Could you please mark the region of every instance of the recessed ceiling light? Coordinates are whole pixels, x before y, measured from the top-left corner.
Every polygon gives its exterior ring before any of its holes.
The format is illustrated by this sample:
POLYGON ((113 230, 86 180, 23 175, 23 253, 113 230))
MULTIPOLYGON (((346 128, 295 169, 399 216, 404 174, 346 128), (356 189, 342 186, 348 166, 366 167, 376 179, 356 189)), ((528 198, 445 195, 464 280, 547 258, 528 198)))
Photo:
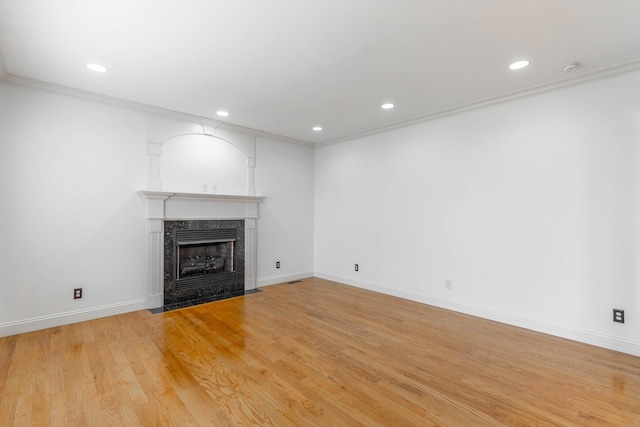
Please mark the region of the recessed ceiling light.
POLYGON ((530 66, 530 61, 526 60, 522 60, 514 62, 513 63, 509 65, 509 69, 514 70, 518 70, 527 67, 529 64, 530 66))
POLYGON ((314 131, 322 131, 323 128, 320 126, 315 126, 311 129, 314 131))
POLYGON ((392 103, 386 103, 381 106, 382 109, 392 109, 394 108, 394 104, 392 103))
POLYGON ((94 71, 103 73, 108 71, 109 70, 105 67, 101 65, 93 63, 90 63, 86 64, 87 68, 94 71))
POLYGON ((217 115, 223 117, 228 117, 229 115, 230 114, 226 111, 220 110, 216 112, 217 115))

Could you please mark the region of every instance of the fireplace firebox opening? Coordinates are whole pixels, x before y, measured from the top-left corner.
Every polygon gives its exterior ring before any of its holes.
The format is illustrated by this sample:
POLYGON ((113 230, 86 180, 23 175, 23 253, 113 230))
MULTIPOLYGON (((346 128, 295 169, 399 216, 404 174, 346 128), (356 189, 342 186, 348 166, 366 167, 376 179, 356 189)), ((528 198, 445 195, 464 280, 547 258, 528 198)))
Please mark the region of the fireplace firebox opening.
POLYGON ((234 240, 222 242, 212 242, 194 243, 178 244, 177 251, 176 276, 177 280, 187 277, 197 276, 227 272, 234 272, 233 254, 234 240))
POLYGON ((244 294, 244 266, 245 260, 244 237, 244 220, 165 220, 164 227, 165 266, 164 271, 164 305, 180 304, 212 297, 221 298, 244 294))

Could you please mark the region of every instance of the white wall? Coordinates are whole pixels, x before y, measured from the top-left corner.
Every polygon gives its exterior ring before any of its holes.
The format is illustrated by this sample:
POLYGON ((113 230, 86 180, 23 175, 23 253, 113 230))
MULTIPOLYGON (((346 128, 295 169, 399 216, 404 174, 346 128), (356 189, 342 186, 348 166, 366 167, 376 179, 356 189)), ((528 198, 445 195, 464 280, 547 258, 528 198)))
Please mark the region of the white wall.
POLYGON ((204 192, 224 194, 247 194, 246 154, 223 139, 202 135, 185 135, 169 140, 163 144, 160 166, 162 187, 165 191, 188 192, 204 192))
POLYGON ((267 197, 259 206, 259 216, 257 224, 258 266, 258 286, 261 286, 313 276, 313 265, 314 183, 313 179, 314 157, 314 148, 259 137, 256 146, 256 193, 267 197), (280 269, 276 269, 276 261, 280 261, 280 269))
POLYGON ((317 149, 315 160, 315 266, 317 275, 351 284, 640 355, 640 295, 638 283, 638 184, 640 129, 640 73, 636 72, 470 111, 461 114, 317 149), (627 321, 624 325, 612 323, 612 308, 626 309, 627 321), (452 280, 452 290, 445 289, 445 280, 452 280), (354 272, 354 263, 359 263, 360 271, 354 272))
MULTIPOLYGON (((2 228, 0 243, 0 336, 144 308, 147 295, 147 223, 145 205, 137 191, 146 189, 149 178, 149 162, 147 147, 150 116, 145 111, 8 83, 0 83, 0 221, 2 228), (74 287, 83 287, 85 296, 79 300, 72 300, 74 287)), ((275 253, 282 259, 282 279, 295 278, 299 272, 313 273, 313 149, 308 147, 275 141, 265 140, 258 143, 255 172, 258 195, 268 196, 258 226, 258 283, 269 281, 275 274, 266 267, 275 253)), ((246 192, 246 161, 242 160, 238 179, 220 179, 219 193, 241 189, 246 192)), ((198 176, 198 180, 217 181, 219 176, 198 176)), ((155 130, 164 118, 153 116, 155 130)), ((182 191, 197 191, 201 183, 194 187, 182 191)))
POLYGON ((0 224, 2 231, 0 242, 0 333, 34 329, 38 326, 66 322, 72 314, 82 317, 86 311, 111 308, 118 312, 143 307, 146 258, 146 222, 143 205, 136 191, 146 185, 146 121, 144 115, 98 103, 8 84, 0 84, 0 224), (73 300, 73 290, 82 286, 84 293, 82 300, 73 300))

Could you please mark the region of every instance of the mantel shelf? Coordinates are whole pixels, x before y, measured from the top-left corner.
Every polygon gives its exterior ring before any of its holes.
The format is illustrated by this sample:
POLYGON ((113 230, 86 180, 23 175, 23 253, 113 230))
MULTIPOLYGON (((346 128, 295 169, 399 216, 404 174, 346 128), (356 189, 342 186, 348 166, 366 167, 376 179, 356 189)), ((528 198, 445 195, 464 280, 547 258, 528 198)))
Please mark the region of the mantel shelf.
POLYGON ((223 201, 230 201, 237 202, 241 201, 252 202, 260 202, 266 198, 263 196, 233 195, 209 193, 198 193, 176 192, 155 191, 143 190, 138 192, 144 196, 151 199, 160 199, 164 200, 169 199, 198 200, 223 201))

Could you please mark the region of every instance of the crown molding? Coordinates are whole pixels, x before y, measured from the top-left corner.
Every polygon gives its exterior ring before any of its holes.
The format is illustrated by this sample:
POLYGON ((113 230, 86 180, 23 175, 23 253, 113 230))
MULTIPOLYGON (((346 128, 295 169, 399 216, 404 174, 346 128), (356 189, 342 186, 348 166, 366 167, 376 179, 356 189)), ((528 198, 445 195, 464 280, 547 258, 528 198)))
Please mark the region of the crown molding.
POLYGON ((56 84, 11 74, 7 72, 0 53, 0 81, 56 93, 127 109, 150 114, 164 116, 186 121, 205 124, 217 128, 258 137, 267 138, 289 143, 313 147, 313 143, 263 131, 226 122, 207 117, 194 115, 178 111, 122 99, 56 84))
POLYGON ((490 97, 438 111, 422 115, 385 126, 354 133, 325 142, 316 143, 315 147, 320 147, 349 141, 363 137, 433 120, 488 106, 531 96, 593 81, 640 70, 640 60, 638 60, 588 72, 582 72, 574 77, 555 81, 533 86, 496 96, 490 97))

